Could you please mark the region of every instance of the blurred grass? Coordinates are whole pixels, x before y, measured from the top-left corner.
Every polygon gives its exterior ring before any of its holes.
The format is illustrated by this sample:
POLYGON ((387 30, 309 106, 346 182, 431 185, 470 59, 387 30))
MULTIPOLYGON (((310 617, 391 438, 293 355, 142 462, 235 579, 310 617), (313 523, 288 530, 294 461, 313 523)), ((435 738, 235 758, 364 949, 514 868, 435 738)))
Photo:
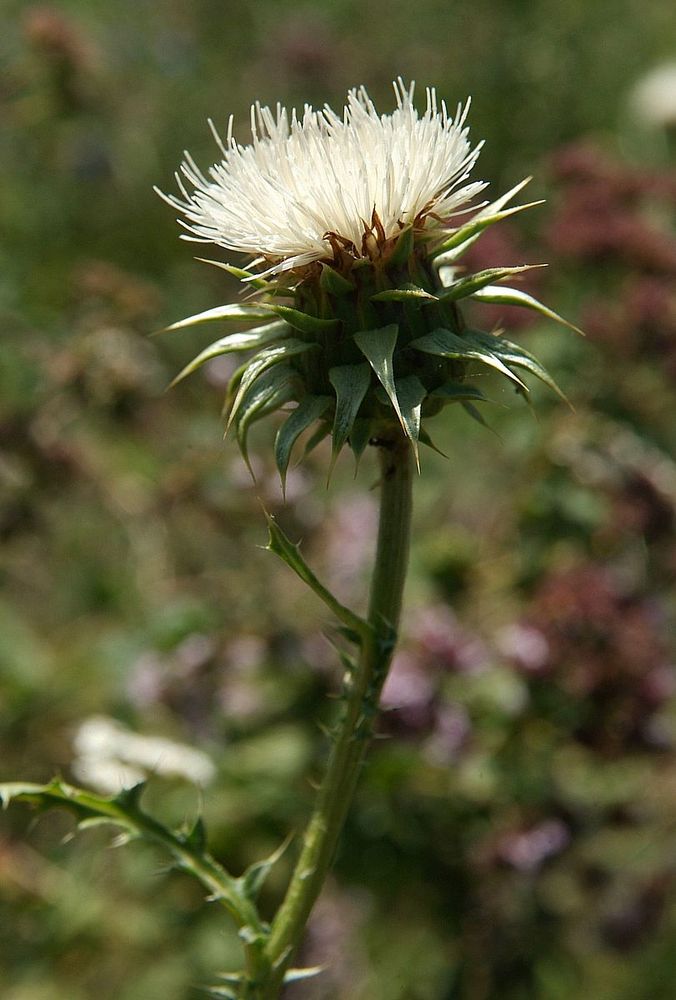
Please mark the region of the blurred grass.
MULTIPOLYGON (((0 313, 4 337, 0 384, 0 748, 4 776, 40 780, 69 769, 76 725, 91 714, 111 714, 136 729, 187 741, 213 756, 219 774, 202 798, 215 849, 236 870, 277 846, 306 816, 324 745, 317 723, 328 718, 337 678, 323 611, 266 551, 258 493, 346 600, 362 600, 374 529, 373 468, 367 457, 356 484, 345 459, 329 494, 324 489, 326 451, 290 477, 290 504, 283 508, 269 454, 272 428, 258 430, 254 489, 231 442, 222 445, 218 412, 228 368, 217 365, 167 395, 163 388, 198 347, 199 333, 147 337, 171 320, 235 296, 235 283, 196 263, 152 185, 169 188, 184 145, 203 163, 215 156, 205 120, 235 114, 243 139, 250 100, 341 104, 346 88, 361 82, 387 108, 394 74, 435 84, 450 104, 473 94, 472 135, 487 139, 479 170, 498 190, 534 172, 533 195, 549 201, 487 251, 491 264, 548 258, 554 264, 536 292, 590 331, 586 343, 550 326, 532 324, 518 335, 544 359, 577 407, 574 414, 536 389, 537 421, 487 378, 497 438, 456 413, 441 421, 434 438, 451 461, 428 452, 417 491, 416 539, 403 640, 379 740, 363 780, 332 881, 310 927, 304 960, 328 964, 326 974, 294 997, 423 1000, 669 1000, 673 997, 674 865, 676 771, 673 663, 676 472, 673 464, 676 309, 673 297, 675 191, 668 170, 671 135, 648 132, 626 110, 630 87, 641 74, 672 56, 671 4, 589 3, 358 4, 187 3, 74 2, 38 6, 5 0, 1 10, 0 313), (604 151, 567 153, 560 147, 581 140, 604 151)), ((65 817, 31 818, 16 808, 3 816, 0 844, 0 963, 7 1000, 185 1000, 239 959, 234 933, 191 884, 144 848, 111 851, 99 830, 64 845, 65 817)), ((148 800, 176 822, 198 809, 198 795, 180 784, 155 779, 148 800)), ((283 886, 291 851, 265 890, 270 911, 283 886)))

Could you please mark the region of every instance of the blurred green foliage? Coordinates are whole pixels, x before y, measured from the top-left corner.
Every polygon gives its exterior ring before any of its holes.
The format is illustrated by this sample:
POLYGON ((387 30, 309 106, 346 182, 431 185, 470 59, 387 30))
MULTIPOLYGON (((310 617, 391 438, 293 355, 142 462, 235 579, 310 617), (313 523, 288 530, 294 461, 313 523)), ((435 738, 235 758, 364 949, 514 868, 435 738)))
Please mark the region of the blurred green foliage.
MULTIPOLYGON (((303 961, 327 964, 325 975, 288 993, 311 1000, 672 1000, 675 975, 676 712, 673 666, 676 474, 673 394, 676 377, 676 186, 669 172, 674 136, 631 117, 626 99, 636 78, 673 54, 671 3, 586 2, 363 3, 147 3, 93 0, 34 5, 5 0, 1 10, 0 291, 3 355, 0 371, 0 777, 41 781, 71 768, 75 729, 89 715, 112 715, 134 730, 186 741, 212 756, 218 775, 201 796, 179 781, 152 779, 148 803, 175 823, 203 808, 216 852, 236 871, 275 848, 306 817, 325 747, 318 723, 329 719, 338 678, 323 611, 267 552, 258 494, 345 601, 362 601, 374 530, 373 469, 367 462, 355 484, 346 458, 325 493, 326 451, 289 477, 289 504, 283 507, 270 456, 271 428, 259 430, 254 488, 234 447, 220 441, 218 410, 229 368, 219 363, 168 395, 163 388, 199 346, 194 333, 147 338, 165 323, 235 297, 236 283, 196 263, 152 185, 169 188, 184 145, 204 164, 216 155, 205 121, 235 114, 243 140, 250 100, 341 103, 346 88, 362 81, 385 108, 393 75, 435 84, 449 103, 473 94, 472 135, 488 140, 479 167, 497 191, 531 172, 549 204, 484 245, 487 265, 550 259, 553 266, 534 291, 589 331, 587 342, 538 322, 520 332, 575 401, 575 414, 536 389, 538 421, 487 377, 499 439, 454 413, 439 425, 437 442, 451 460, 427 453, 417 491, 416 542, 402 645, 386 695, 387 708, 330 883, 309 929, 303 961)), ((0 962, 5 1000, 187 1000, 239 958, 233 930, 185 877, 167 873, 149 848, 110 849, 106 833, 96 829, 63 843, 71 822, 57 813, 34 822, 18 807, 3 815, 0 836, 0 962)), ((293 847, 265 887, 270 911, 279 897, 293 847)), ((491 319, 515 327, 507 309, 491 319)))

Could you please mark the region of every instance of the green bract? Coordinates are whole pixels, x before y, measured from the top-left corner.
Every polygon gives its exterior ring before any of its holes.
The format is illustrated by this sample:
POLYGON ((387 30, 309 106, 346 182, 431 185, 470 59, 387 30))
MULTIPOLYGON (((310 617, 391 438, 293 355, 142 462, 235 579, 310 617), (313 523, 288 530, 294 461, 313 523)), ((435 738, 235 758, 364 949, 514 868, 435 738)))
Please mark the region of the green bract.
POLYGON ((531 205, 503 208, 510 198, 524 186, 525 180, 435 245, 425 230, 406 225, 397 238, 383 239, 377 217, 365 228, 364 243, 372 241, 373 253, 359 258, 335 243, 333 257, 262 279, 250 271, 218 264, 241 279, 253 293, 251 301, 214 308, 174 324, 169 330, 207 322, 257 322, 255 328, 223 334, 187 365, 174 381, 179 381, 211 359, 227 353, 242 352, 249 356, 233 377, 225 408, 246 461, 248 429, 259 419, 296 403, 278 430, 275 445, 275 462, 284 481, 295 444, 311 428, 306 453, 326 435, 332 435, 332 468, 343 445, 349 445, 358 460, 369 440, 383 438, 396 423, 411 441, 417 458, 419 442, 431 443, 425 422, 451 403, 459 403, 472 417, 481 419, 474 403, 486 400, 480 390, 465 381, 472 365, 500 372, 522 396, 529 393, 523 374, 533 375, 564 398, 558 386, 535 357, 496 333, 467 328, 460 309, 464 300, 523 306, 570 327, 561 317, 526 293, 502 284, 530 266, 499 267, 468 274, 459 264, 463 254, 488 227, 531 205))

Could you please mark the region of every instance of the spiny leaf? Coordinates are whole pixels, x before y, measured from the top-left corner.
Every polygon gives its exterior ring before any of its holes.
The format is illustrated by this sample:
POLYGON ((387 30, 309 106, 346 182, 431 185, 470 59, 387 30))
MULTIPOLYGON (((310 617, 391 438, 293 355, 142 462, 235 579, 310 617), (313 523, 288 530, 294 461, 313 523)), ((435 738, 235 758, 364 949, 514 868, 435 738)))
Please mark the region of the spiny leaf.
POLYGON ((469 222, 460 228, 448 239, 444 242, 435 255, 434 262, 436 267, 454 264, 479 238, 484 231, 491 226, 511 216, 544 203, 542 199, 533 202, 520 205, 488 215, 481 213, 469 222))
POLYGON ((487 429, 496 433, 485 420, 480 411, 470 402, 463 402, 462 405, 465 410, 471 418, 487 429))
POLYGON ((451 401, 489 401, 480 388, 466 384, 454 381, 448 381, 441 386, 433 390, 429 395, 451 401))
POLYGON ((409 346, 426 353, 451 359, 477 360, 497 370, 521 387, 528 388, 492 351, 473 343, 447 329, 438 329, 423 337, 411 342, 409 346))
POLYGON ((6 807, 12 800, 25 801, 45 808, 62 806, 73 813, 79 823, 97 820, 109 823, 122 829, 126 835, 151 841, 170 853, 179 867, 195 876, 240 922, 258 917, 252 912, 250 902, 242 900, 238 893, 238 881, 231 876, 206 852, 198 850, 181 834, 175 833, 141 810, 138 801, 142 789, 137 786, 116 797, 105 797, 56 780, 44 785, 17 782, 0 784, 0 802, 6 807))
POLYGON ((260 352, 248 364, 242 376, 237 393, 230 412, 227 427, 229 427, 235 417, 246 392, 258 377, 271 367, 291 357, 304 352, 317 346, 294 338, 290 338, 274 345, 260 352))
POLYGON ((269 304, 267 308, 297 330, 306 334, 319 335, 336 330, 340 325, 340 319, 322 319, 285 305, 269 304))
POLYGON ((311 434, 306 443, 303 454, 303 458, 307 457, 331 432, 331 425, 326 422, 322 422, 312 434, 311 434))
POLYGON ((392 324, 383 328, 360 331, 354 335, 355 342, 370 364, 386 393, 405 432, 408 433, 396 393, 393 365, 393 354, 396 347, 398 334, 398 324, 392 324))
POLYGON ((257 349, 289 335, 290 330, 289 325, 282 321, 275 322, 240 333, 231 334, 219 339, 207 347, 182 369, 169 385, 173 387, 208 361, 228 353, 257 349))
POLYGON ((403 301, 424 303, 425 302, 434 302, 438 301, 437 296, 431 294, 422 288, 413 284, 408 284, 400 287, 384 290, 371 296, 371 301, 403 301))
POLYGON ((281 363, 266 372, 251 386, 240 404, 235 423, 238 443, 243 457, 249 469, 253 473, 249 460, 247 442, 249 429, 256 422, 297 397, 299 378, 298 372, 287 364, 281 363))
POLYGON ((268 549, 280 557, 315 593, 330 609, 343 624, 364 636, 370 634, 370 627, 366 621, 340 603, 330 591, 322 585, 300 554, 299 545, 292 543, 272 516, 264 510, 268 525, 269 536, 268 549))
POLYGON ((342 296, 354 291, 355 287, 353 283, 327 264, 323 264, 320 276, 320 284, 323 289, 330 294, 338 296, 342 296))
POLYGON ((233 401, 236 395, 244 375, 252 359, 248 359, 233 372, 228 382, 221 411, 221 416, 225 417, 227 413, 231 410, 233 401))
POLYGON ((532 296, 520 290, 498 286, 488 285, 472 293, 472 297, 481 302, 491 304, 519 306, 533 310, 548 318, 565 326, 584 337, 583 331, 540 302, 532 296))
POLYGON ((331 368, 328 374, 329 380, 336 393, 336 404, 332 435, 332 457, 331 468, 335 464, 335 460, 351 432, 360 407, 367 392, 371 381, 371 366, 365 362, 361 364, 338 366, 331 368))
POLYGON ((230 303, 213 308, 178 321, 165 328, 165 333, 205 322, 220 321, 236 321, 245 322, 260 319, 274 319, 274 311, 267 307, 255 304, 237 303, 230 303))
POLYGON ((140 800, 148 782, 144 780, 138 782, 131 786, 123 789, 113 798, 113 802, 121 807, 126 813, 136 813, 140 807, 140 800))
POLYGON ((366 418, 357 418, 352 427, 349 437, 349 445, 355 457, 357 469, 355 471, 355 476, 361 458, 371 437, 371 431, 372 423, 370 419, 366 418))
POLYGON ((395 380, 396 394, 399 403, 402 419, 406 433, 413 445, 413 449, 417 467, 419 472, 418 441, 419 437, 422 403, 427 395, 427 390, 420 380, 414 375, 410 375, 395 380))
POLYGON ((490 284, 529 270, 547 265, 524 265, 515 267, 501 267, 488 269, 469 275, 454 282, 439 295, 441 301, 455 301, 474 294, 479 290, 490 284))
POLYGON ((487 348, 507 364, 527 370, 550 388, 564 401, 570 405, 569 401, 552 377, 535 357, 526 350, 499 336, 473 330, 465 331, 464 335, 471 342, 487 348))
POLYGON ((202 817, 198 816, 196 820, 183 836, 184 843, 193 850, 201 854, 206 850, 207 843, 206 828, 202 817))
POLYGON ((493 214, 501 210, 511 199, 528 185, 532 179, 532 176, 527 176, 519 182, 512 188, 508 191, 500 196, 493 202, 483 208, 480 214, 493 214))
POLYGON ((197 257, 198 261, 210 264, 225 271, 231 275, 243 281, 257 289, 264 290, 272 287, 272 283, 251 271, 238 267, 229 263, 210 259, 201 258, 197 257))
POLYGON ((470 239, 472 244, 485 228, 513 214, 542 203, 538 201, 528 204, 514 207, 503 212, 504 205, 530 182, 533 177, 527 177, 493 202, 487 205, 482 209, 468 222, 456 229, 436 250, 434 254, 436 261, 440 263, 440 256, 458 247, 462 244, 467 244, 470 239))
POLYGON ((437 447, 424 427, 421 427, 419 435, 419 440, 421 444, 423 444, 444 458, 449 458, 446 454, 437 447))
POLYGON ((281 858, 286 851, 294 835, 289 835, 279 847, 268 857, 249 866, 241 877, 240 882, 244 893, 251 901, 255 902, 270 871, 281 858))
POLYGON ((281 477, 283 490, 285 490, 286 478, 292 448, 299 436, 316 420, 323 414, 332 403, 331 397, 325 396, 307 395, 301 401, 298 406, 279 429, 276 436, 274 451, 276 464, 281 477))

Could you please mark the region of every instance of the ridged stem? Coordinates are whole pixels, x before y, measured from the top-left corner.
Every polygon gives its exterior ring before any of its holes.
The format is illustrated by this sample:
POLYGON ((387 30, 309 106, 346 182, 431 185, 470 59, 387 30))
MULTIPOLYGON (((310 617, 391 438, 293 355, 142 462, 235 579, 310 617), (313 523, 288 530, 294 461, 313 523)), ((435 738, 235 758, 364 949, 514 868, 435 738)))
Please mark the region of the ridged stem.
POLYGON ((411 445, 401 433, 378 442, 381 467, 380 517, 375 562, 371 585, 368 618, 371 628, 369 637, 362 642, 360 656, 350 682, 342 716, 338 724, 324 778, 318 792, 315 808, 305 832, 302 849, 285 897, 274 919, 264 953, 270 972, 256 995, 261 1000, 277 1000, 285 971, 302 938, 310 914, 327 876, 354 792, 372 731, 380 694, 390 664, 401 611, 402 597, 408 564, 412 502, 413 460, 411 445))

